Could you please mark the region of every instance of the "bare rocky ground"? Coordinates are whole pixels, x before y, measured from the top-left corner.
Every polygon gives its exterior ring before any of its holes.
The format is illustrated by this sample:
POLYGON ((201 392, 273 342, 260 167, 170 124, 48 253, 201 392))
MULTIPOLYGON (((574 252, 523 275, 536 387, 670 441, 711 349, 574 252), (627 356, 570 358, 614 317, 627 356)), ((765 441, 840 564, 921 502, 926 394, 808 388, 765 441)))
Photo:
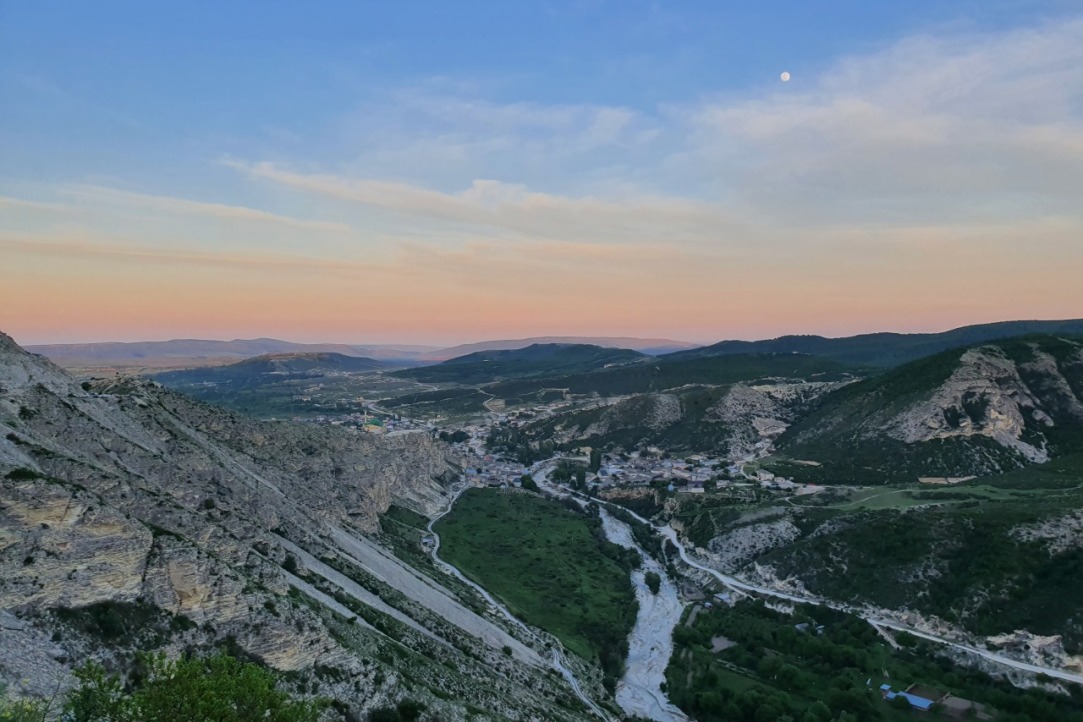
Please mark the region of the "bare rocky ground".
MULTIPOLYGON (((994 347, 981 347, 969 350, 962 355, 959 368, 927 399, 895 417, 888 425, 889 434, 907 443, 959 436, 983 435, 1019 452, 1031 462, 1041 463, 1049 459, 1047 449, 1022 440, 1028 419, 1041 425, 1052 426, 1052 421, 1020 375, 1023 369, 994 347), (956 426, 951 425, 943 413, 946 408, 964 408, 967 398, 982 399, 984 404, 980 418, 974 420, 967 414, 960 414, 956 426)), ((1052 358, 1039 361, 1041 369, 1060 381, 1067 393, 1067 398, 1075 398, 1052 358)))
POLYGON ((143 380, 121 379, 81 384, 44 359, 28 354, 0 333, 0 678, 17 694, 47 696, 72 684, 70 669, 93 658, 124 674, 136 649, 156 648, 171 653, 223 645, 288 674, 291 691, 330 697, 340 702, 329 718, 358 718, 368 709, 408 697, 420 700, 440 719, 459 720, 480 709, 510 719, 583 719, 563 681, 536 664, 537 652, 494 621, 472 610, 439 582, 397 560, 379 544, 379 517, 394 502, 428 515, 443 507, 456 460, 445 445, 423 432, 384 437, 356 434, 340 429, 255 421, 182 397, 143 380))

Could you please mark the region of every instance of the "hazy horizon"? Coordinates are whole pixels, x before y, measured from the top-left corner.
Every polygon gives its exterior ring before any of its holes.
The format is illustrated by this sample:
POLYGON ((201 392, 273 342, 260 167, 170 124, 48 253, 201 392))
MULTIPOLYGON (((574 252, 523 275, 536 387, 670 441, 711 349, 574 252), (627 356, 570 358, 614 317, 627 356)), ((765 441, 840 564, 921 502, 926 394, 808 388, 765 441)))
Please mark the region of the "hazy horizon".
POLYGON ((1067 1, 923 0, 902 6, 841 2, 705 7, 602 2, 390 6, 338 3, 307 9, 249 3, 166 8, 131 2, 70 6, 61 14, 41 5, 8 3, 0 12, 0 311, 0 329, 29 344, 185 338, 281 338, 306 342, 450 344, 551 335, 656 337, 703 343, 798 333, 843 336, 876 331, 925 332, 1004 319, 1081 317, 1083 256, 1083 13, 1067 1))
MULTIPOLYGON (((593 338, 626 338, 644 341, 655 340, 706 346, 725 341, 755 341, 768 340, 785 336, 821 336, 829 338, 842 338, 870 333, 891 333, 904 334, 939 333, 954 330, 962 326, 934 326, 928 329, 912 330, 902 330, 894 328, 880 328, 852 333, 832 334, 798 331, 777 334, 745 337, 727 336, 701 340, 663 336, 641 336, 625 334, 595 333, 590 334, 550 333, 531 335, 513 335, 446 341, 425 340, 407 341, 361 340, 296 337, 285 337, 261 335, 221 336, 203 335, 163 338, 104 338, 69 341, 33 341, 22 338, 0 328, 0 332, 9 333, 21 346, 80 345, 116 343, 160 343, 174 341, 204 341, 219 342, 250 341, 263 339, 306 344, 333 344, 353 346, 424 347, 441 350, 453 347, 502 341, 518 341, 543 338, 563 337, 588 339, 593 338)), ((1006 318, 973 324, 962 324, 966 326, 1015 321, 1047 321, 1051 322, 1073 320, 1069 317, 1036 319, 1022 318, 1006 318)))

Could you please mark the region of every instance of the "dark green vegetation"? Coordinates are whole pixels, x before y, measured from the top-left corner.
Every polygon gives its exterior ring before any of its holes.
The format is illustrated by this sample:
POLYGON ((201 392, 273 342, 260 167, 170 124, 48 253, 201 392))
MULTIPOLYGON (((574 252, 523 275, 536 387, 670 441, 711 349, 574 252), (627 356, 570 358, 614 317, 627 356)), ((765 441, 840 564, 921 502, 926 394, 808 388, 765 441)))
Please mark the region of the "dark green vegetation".
MULTIPOLYGON (((406 411, 439 411, 443 413, 481 413, 485 402, 492 399, 504 400, 509 406, 538 404, 573 397, 609 396, 652 393, 696 384, 712 386, 771 378, 805 379, 827 381, 850 378, 853 370, 829 360, 793 354, 760 354, 717 358, 671 359, 667 356, 646 358, 640 361, 597 370, 574 373, 552 373, 509 380, 495 380, 481 387, 461 386, 401 396, 382 405, 388 408, 406 411)), ((397 373, 401 375, 426 371, 437 366, 397 373)))
POLYGON ((205 659, 190 657, 170 661, 163 656, 147 654, 140 657, 136 672, 127 683, 93 663, 76 670, 77 687, 62 700, 14 703, 4 701, 0 694, 0 722, 29 722, 53 718, 59 709, 63 709, 64 718, 73 722, 159 722, 187 720, 206 722, 316 722, 323 704, 316 702, 294 700, 286 693, 276 689, 274 676, 262 667, 221 654, 205 659))
POLYGON ((822 607, 799 606, 792 616, 767 608, 762 602, 744 601, 731 608, 724 606, 699 611, 692 626, 682 623, 674 632, 675 649, 666 675, 669 698, 700 722, 731 722, 791 719, 812 722, 916 719, 916 712, 883 701, 878 688, 883 682, 902 690, 913 683, 982 704, 995 711, 1000 722, 1044 721, 1073 722, 1083 719, 1083 690, 1071 684, 1071 696, 1018 688, 978 672, 958 667, 919 640, 899 638, 904 648, 894 652, 870 625, 857 617, 822 607))
POLYGON ((195 623, 183 615, 174 615, 146 603, 103 602, 79 608, 58 608, 55 612, 57 619, 69 627, 92 638, 104 647, 121 646, 136 646, 146 649, 159 648, 168 641, 172 635, 195 627, 195 623))
POLYGON ((1083 652, 1083 546, 1078 539, 1078 525, 1083 522, 1083 455, 1074 454, 1006 474, 949 486, 911 485, 830 491, 781 504, 759 489, 729 489, 697 498, 685 498, 669 516, 680 524, 686 537, 700 547, 745 525, 787 521, 797 527, 797 538, 742 561, 772 565, 779 576, 799 578, 811 592, 844 602, 867 603, 886 608, 906 608, 945 619, 978 635, 989 636, 1025 629, 1037 634, 1061 636, 1069 653, 1083 652))
MULTIPOLYGON (((615 506, 610 506, 607 511, 611 516, 624 523, 629 527, 636 542, 648 555, 663 563, 667 562, 663 552, 663 539, 650 525, 640 521, 623 509, 615 506)), ((648 585, 650 574, 648 573, 648 585)))
POLYGON ((413 722, 419 719, 425 707, 411 700, 406 700, 393 707, 387 707, 374 710, 368 715, 369 722, 413 722))
POLYGON ((647 357, 642 353, 626 349, 606 348, 584 344, 534 344, 523 349, 475 352, 436 365, 399 371, 395 375, 428 383, 479 384, 501 379, 537 376, 547 376, 588 372, 614 365, 631 363, 647 357))
POLYGON ((744 511, 752 509, 757 502, 770 498, 769 494, 756 487, 728 488, 718 493, 707 494, 697 497, 680 497, 680 505, 673 511, 672 518, 680 523, 684 536, 698 546, 706 547, 711 539, 729 530, 733 522, 737 521, 744 511))
MULTIPOLYGON (((554 377, 546 380, 547 386, 564 389, 573 394, 587 394, 596 393, 606 396, 656 392, 693 384, 718 385, 769 378, 836 380, 848 377, 847 368, 832 361, 794 354, 759 354, 713 358, 676 360, 665 357, 651 358, 636 364, 606 369, 587 374, 554 377)), ((522 380, 495 385, 486 389, 503 398, 538 389, 538 382, 522 380)))
POLYGON ((467 386, 453 386, 448 388, 431 391, 421 391, 414 389, 390 399, 385 399, 380 402, 380 407, 411 416, 439 416, 464 417, 475 416, 485 411, 484 403, 494 397, 476 388, 467 386))
POLYGON ((639 556, 606 540, 598 517, 561 503, 530 494, 471 489, 458 500, 452 512, 435 525, 441 536, 441 556, 502 600, 522 620, 555 634, 568 649, 588 660, 599 661, 611 690, 620 674, 627 651, 627 636, 635 622, 637 607, 629 575, 639 556))
POLYGON ((1007 415, 1016 414, 1021 421, 1021 441, 1057 456, 1083 450, 1083 342, 1047 336, 1029 336, 977 347, 977 359, 964 356, 969 350, 956 349, 901 366, 886 373, 845 387, 821 398, 816 409, 795 422, 776 443, 783 458, 770 468, 786 476, 817 483, 866 483, 915 481, 919 477, 984 476, 1020 468, 1029 462, 1021 450, 995 440, 991 432, 1007 415), (927 405, 942 386, 962 368, 968 377, 960 397, 942 408, 927 405), (906 443, 890 430, 901 425, 939 429, 937 436, 906 443), (820 466, 787 464, 785 458, 819 461, 820 466))
POLYGON ((759 559, 775 565, 780 576, 798 575, 811 591, 844 601, 864 601, 888 608, 907 607, 952 621, 975 633, 985 636, 1025 629, 1037 634, 1062 634, 1066 649, 1073 653, 1083 652, 1083 552, 1068 519, 1083 508, 1083 476, 1077 476, 1075 489, 1018 488, 1003 490, 972 485, 908 493, 927 506, 915 508, 888 508, 846 512, 844 507, 814 510, 799 524, 810 531, 826 519, 832 531, 802 538, 759 559), (1045 538, 1028 536, 1026 529, 1038 529, 1045 522, 1051 531, 1045 538))
POLYGON ((669 354, 671 359, 762 353, 799 353, 830 359, 845 365, 881 367, 891 367, 951 349, 996 340, 1032 334, 1083 335, 1083 320, 1059 321, 1014 321, 968 326, 940 333, 921 334, 874 333, 842 338, 827 338, 819 336, 786 336, 770 340, 752 341, 724 341, 710 346, 669 354))
POLYGON ((660 574, 650 571, 645 573, 645 583, 653 595, 658 593, 660 589, 661 579, 660 574))
POLYGON ((267 375, 286 376, 322 376, 332 372, 358 372, 379 370, 387 367, 386 363, 363 357, 357 357, 336 353, 292 353, 262 355, 227 365, 165 372, 154 377, 166 385, 202 383, 206 384, 225 383, 241 387, 259 385, 262 377, 267 375))

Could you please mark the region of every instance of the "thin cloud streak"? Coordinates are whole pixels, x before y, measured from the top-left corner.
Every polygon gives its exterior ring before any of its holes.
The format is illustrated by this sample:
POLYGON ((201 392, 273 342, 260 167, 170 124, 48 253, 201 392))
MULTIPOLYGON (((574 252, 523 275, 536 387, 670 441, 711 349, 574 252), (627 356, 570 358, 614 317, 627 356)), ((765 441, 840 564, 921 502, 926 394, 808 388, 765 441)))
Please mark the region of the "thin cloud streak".
POLYGON ((354 229, 346 223, 301 219, 242 206, 189 200, 181 198, 140 193, 99 186, 63 185, 47 187, 47 191, 59 196, 72 198, 76 201, 68 203, 32 200, 0 195, 0 212, 6 208, 10 212, 21 209, 68 215, 77 214, 90 214, 101 215, 107 211, 103 206, 118 206, 128 212, 149 211, 181 216, 204 217, 230 221, 239 221, 269 224, 304 230, 311 230, 332 233, 351 233, 354 229))
POLYGON ((229 165, 256 179, 267 180, 297 190, 418 218, 501 229, 524 238, 581 241, 587 236, 600 241, 692 241, 701 239, 704 227, 715 233, 738 227, 738 222, 713 206, 691 199, 660 197, 643 194, 618 200, 607 200, 595 197, 571 197, 531 191, 522 186, 493 180, 475 180, 461 193, 447 193, 397 181, 295 173, 266 162, 246 164, 230 160, 229 165))

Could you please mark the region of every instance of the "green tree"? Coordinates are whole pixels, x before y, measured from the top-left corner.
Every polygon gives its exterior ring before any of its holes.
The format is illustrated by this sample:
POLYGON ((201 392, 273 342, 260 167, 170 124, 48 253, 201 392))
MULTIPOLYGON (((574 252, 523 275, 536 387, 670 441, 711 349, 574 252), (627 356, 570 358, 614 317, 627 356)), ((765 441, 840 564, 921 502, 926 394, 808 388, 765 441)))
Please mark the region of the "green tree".
POLYGON ((537 484, 530 474, 524 474, 520 480, 521 488, 522 488, 528 491, 539 492, 540 490, 537 484))
POLYGON ((161 654, 140 656, 147 673, 140 684, 130 694, 126 693, 117 677, 108 675, 101 666, 91 663, 75 672, 79 687, 72 692, 65 707, 73 722, 158 722, 162 720, 199 720, 203 722, 316 722, 322 705, 312 702, 292 700, 288 694, 276 689, 274 675, 261 667, 221 654, 204 660, 192 657, 170 660, 161 654))
POLYGON ((602 458, 602 451, 598 448, 592 448, 590 453, 589 470, 592 472, 596 473, 600 470, 602 458))
POLYGON ((807 707, 801 719, 804 722, 830 722, 833 716, 831 711, 822 701, 816 701, 807 707))
POLYGON ((659 574, 649 570, 645 575, 645 582, 647 586, 653 594, 658 595, 660 588, 661 578, 659 574))
POLYGON ((581 491, 585 489, 586 485, 586 470, 581 467, 576 469, 575 476, 575 488, 581 491))

